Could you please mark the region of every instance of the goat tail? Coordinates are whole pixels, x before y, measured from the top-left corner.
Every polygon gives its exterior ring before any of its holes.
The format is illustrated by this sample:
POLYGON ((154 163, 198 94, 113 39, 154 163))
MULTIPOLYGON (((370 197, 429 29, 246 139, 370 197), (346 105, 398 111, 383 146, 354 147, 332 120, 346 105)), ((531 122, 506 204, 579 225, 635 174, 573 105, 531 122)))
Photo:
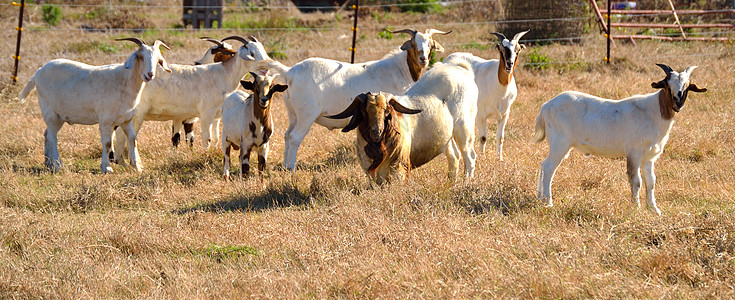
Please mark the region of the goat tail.
POLYGON ((546 136, 545 131, 545 125, 544 110, 542 109, 537 117, 535 121, 535 128, 534 139, 536 143, 540 143, 544 140, 546 136))
POLYGON ((32 92, 35 87, 35 74, 27 83, 25 87, 18 97, 21 102, 24 102, 25 98, 32 92))
POLYGON ((280 74, 280 76, 287 77, 288 77, 288 73, 291 68, 286 66, 283 64, 277 61, 269 59, 268 59, 257 62, 256 69, 261 70, 272 70, 276 73, 280 74))

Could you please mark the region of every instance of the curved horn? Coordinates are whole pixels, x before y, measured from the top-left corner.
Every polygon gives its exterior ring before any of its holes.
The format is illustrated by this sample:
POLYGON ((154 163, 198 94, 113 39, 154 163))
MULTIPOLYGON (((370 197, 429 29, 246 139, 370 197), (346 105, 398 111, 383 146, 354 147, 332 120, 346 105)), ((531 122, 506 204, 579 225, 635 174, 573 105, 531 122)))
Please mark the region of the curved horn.
POLYGON ((253 42, 257 43, 261 43, 253 36, 248 36, 248 39, 253 42))
POLYGON ((199 39, 211 42, 221 47, 223 47, 223 43, 215 39, 208 37, 200 37, 199 39))
POLYGON ((504 40, 508 39, 501 33, 497 32, 492 32, 492 34, 496 35, 501 41, 504 40))
POLYGON ((403 33, 412 34, 410 35, 415 36, 417 32, 416 30, 412 29, 400 29, 402 30, 390 31, 392 33, 403 33))
POLYGON ((143 45, 146 45, 146 43, 138 38, 130 37, 131 38, 126 38, 114 39, 117 41, 130 41, 136 43, 139 47, 143 45))
POLYGON ((660 67, 665 72, 668 77, 672 71, 673 73, 673 69, 667 65, 663 64, 661 64, 657 63, 656 65, 660 67))
POLYGON ((154 47, 163 46, 165 49, 170 50, 171 50, 169 46, 168 46, 163 42, 159 40, 155 40, 153 45, 154 47))
POLYGON ((684 72, 688 74, 692 74, 690 73, 695 69, 699 67, 697 66, 690 66, 688 67, 682 72, 684 72))
POLYGON ((520 38, 530 31, 530 29, 522 32, 517 33, 514 37, 513 40, 517 42, 521 39, 520 38))
POLYGON ((430 36, 432 36, 434 34, 440 34, 445 35, 449 34, 454 30, 450 30, 447 32, 442 31, 434 29, 427 29, 425 33, 426 34, 430 36))
POLYGON ((239 36, 232 36, 222 39, 221 41, 231 40, 235 40, 239 41, 244 44, 248 44, 250 42, 245 39, 239 36))

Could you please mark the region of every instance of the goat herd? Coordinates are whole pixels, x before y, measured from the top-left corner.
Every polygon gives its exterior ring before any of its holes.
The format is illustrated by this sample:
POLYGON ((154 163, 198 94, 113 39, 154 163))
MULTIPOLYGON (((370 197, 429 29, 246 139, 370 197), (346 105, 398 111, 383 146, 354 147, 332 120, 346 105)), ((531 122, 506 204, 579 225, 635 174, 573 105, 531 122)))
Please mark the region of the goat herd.
MULTIPOLYGON (((511 40, 497 32, 499 60, 486 60, 468 53, 454 53, 427 70, 431 53, 445 51, 433 35, 452 33, 429 29, 422 33, 410 28, 393 32, 410 34, 411 38, 381 60, 352 64, 321 58, 310 58, 288 67, 271 59, 257 38, 233 36, 220 40, 202 38, 215 44, 195 65, 167 64, 159 47, 170 48, 157 39, 151 46, 136 38, 118 39, 136 43, 139 48, 122 64, 95 66, 64 59, 52 60, 41 67, 31 78, 18 98, 24 99, 35 87, 46 127, 44 153, 45 165, 54 172, 61 167, 56 136, 63 124, 99 124, 102 147, 102 173, 111 172, 110 160, 123 164, 125 152, 133 168, 140 172, 141 166, 135 138, 144 120, 173 121, 173 147, 179 144, 181 127, 190 148, 193 144, 192 123, 200 119, 204 147, 219 136, 219 118, 222 122, 221 142, 224 155, 224 177, 229 179, 230 149, 240 150, 240 176, 248 175, 250 151, 258 151, 258 170, 265 171, 273 122, 270 115, 270 101, 275 92, 283 92, 289 120, 285 136, 284 167, 294 170, 298 149, 313 123, 345 132, 358 129, 356 144, 359 164, 376 183, 402 180, 410 169, 423 165, 443 152, 448 160, 450 181, 455 179, 462 155, 465 179, 472 179, 476 157, 474 149, 475 128, 479 129, 481 150, 485 150, 488 117, 497 118, 496 149, 501 161, 505 125, 518 92, 513 75, 519 52, 526 47, 518 42, 527 31, 516 34, 511 40), (237 40, 243 45, 236 50, 225 40, 237 40), (249 72, 254 81, 240 81, 249 72), (238 83, 251 94, 237 90, 238 83)), ((689 92, 706 92, 689 80, 695 65, 677 73, 667 65, 657 64, 665 72, 666 78, 651 85, 657 92, 618 100, 605 99, 569 90, 544 103, 534 125, 536 142, 548 141, 550 152, 541 164, 537 196, 552 207, 551 182, 556 169, 572 147, 588 155, 627 158, 627 169, 633 201, 640 206, 641 168, 645 179, 648 209, 660 215, 654 196, 654 163, 662 152, 673 124, 674 116, 683 106, 689 92)))

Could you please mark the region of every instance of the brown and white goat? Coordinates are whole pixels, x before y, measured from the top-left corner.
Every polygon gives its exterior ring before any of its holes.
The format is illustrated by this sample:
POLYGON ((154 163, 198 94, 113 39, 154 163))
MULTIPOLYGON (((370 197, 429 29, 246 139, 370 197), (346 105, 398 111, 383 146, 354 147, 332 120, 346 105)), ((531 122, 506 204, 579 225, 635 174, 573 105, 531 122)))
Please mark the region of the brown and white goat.
POLYGON ((448 176, 450 181, 454 181, 458 172, 459 156, 465 161, 465 180, 470 180, 473 176, 476 157, 473 146, 477 96, 478 90, 471 68, 468 64, 441 63, 431 69, 403 95, 399 96, 383 93, 377 95, 363 94, 357 97, 345 111, 329 118, 343 119, 352 117, 349 123, 342 131, 346 132, 356 128, 361 129, 357 136, 357 151, 363 169, 378 182, 390 181, 392 177, 405 178, 404 174, 411 168, 418 167, 430 161, 440 154, 445 153, 448 160, 448 176), (407 164, 405 156, 410 157, 407 164))
POLYGON ((265 169, 269 146, 269 140, 273 130, 273 123, 270 112, 271 97, 277 92, 283 92, 289 87, 286 85, 272 83, 275 77, 266 73, 261 75, 251 72, 254 82, 244 81, 240 82, 244 89, 252 91, 251 95, 239 90, 228 95, 224 102, 222 116, 223 121, 222 142, 224 157, 224 165, 223 174, 225 178, 229 180, 230 156, 230 147, 240 151, 240 159, 241 165, 240 176, 244 177, 248 175, 250 167, 249 159, 251 150, 258 151, 258 170, 262 173, 265 169))
POLYGON ((645 178, 648 207, 654 214, 661 215, 654 196, 655 177, 654 172, 654 164, 663 151, 674 122, 674 114, 681 109, 687 98, 688 91, 701 93, 708 90, 690 82, 690 74, 697 66, 692 66, 679 73, 674 71, 667 65, 657 64, 667 74, 664 79, 651 85, 657 92, 645 95, 636 95, 620 100, 611 100, 573 91, 564 92, 542 105, 535 124, 535 138, 538 143, 547 138, 549 146, 549 155, 541 164, 537 196, 546 202, 546 206, 552 206, 551 184, 556 169, 573 148, 585 154, 606 157, 627 157, 627 170, 633 202, 640 207, 639 193, 641 182, 641 168, 645 178))
POLYGON ((394 178, 402 181, 411 168, 410 156, 411 136, 406 132, 407 124, 402 114, 415 114, 422 111, 409 109, 400 104, 392 95, 383 93, 375 94, 369 92, 358 95, 347 109, 341 113, 330 117, 338 119, 352 117, 348 125, 342 129, 343 133, 358 128, 356 144, 360 164, 369 176, 380 185, 385 181, 390 181, 394 178))

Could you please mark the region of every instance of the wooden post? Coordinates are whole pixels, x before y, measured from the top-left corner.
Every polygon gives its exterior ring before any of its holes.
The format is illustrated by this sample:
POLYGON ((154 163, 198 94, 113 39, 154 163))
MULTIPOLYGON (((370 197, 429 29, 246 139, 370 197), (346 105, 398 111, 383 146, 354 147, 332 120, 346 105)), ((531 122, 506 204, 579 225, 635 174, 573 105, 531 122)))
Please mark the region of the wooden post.
POLYGON ((351 63, 354 63, 355 59, 356 36, 357 32, 358 13, 359 9, 359 0, 356 0, 356 4, 351 7, 355 10, 354 15, 354 20, 353 27, 350 29, 353 31, 352 44, 351 49, 350 47, 351 55, 351 63))
POLYGON ((607 25, 606 25, 604 20, 597 5, 596 0, 590 0, 591 4, 599 22, 600 22, 602 31, 607 33, 608 32, 607 25))
MULTIPOLYGON (((605 59, 607 64, 610 64, 611 59, 610 54, 611 40, 612 42, 611 27, 613 26, 607 26, 607 46, 606 57, 605 59)), ((607 25, 611 24, 611 12, 612 4, 611 0, 608 0, 607 17, 607 25)))
POLYGON ((683 37, 686 39, 686 35, 682 27, 678 17, 677 13, 671 0, 668 0, 668 2, 672 11, 673 15, 675 19, 676 24, 680 25, 678 26, 683 37))
POLYGON ((16 6, 20 6, 19 18, 18 27, 15 28, 18 32, 15 55, 13 57, 15 61, 14 64, 14 69, 13 73, 11 77, 14 85, 17 82, 18 66, 19 65, 20 53, 21 37, 23 28, 22 25, 25 2, 24 0, 21 0, 21 3, 12 2, 12 5, 16 6))

